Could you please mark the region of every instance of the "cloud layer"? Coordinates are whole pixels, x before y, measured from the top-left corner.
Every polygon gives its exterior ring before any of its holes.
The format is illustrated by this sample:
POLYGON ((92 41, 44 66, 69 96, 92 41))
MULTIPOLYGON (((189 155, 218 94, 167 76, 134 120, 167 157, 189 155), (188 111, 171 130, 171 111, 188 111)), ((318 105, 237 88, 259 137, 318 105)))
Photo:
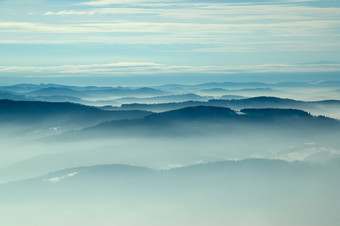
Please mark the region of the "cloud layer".
MULTIPOLYGON (((35 68, 43 68, 47 65, 84 65, 99 64, 105 65, 111 62, 153 62, 157 65, 169 65, 154 70, 168 72, 172 68, 188 68, 192 71, 221 71, 225 73, 245 70, 242 68, 252 68, 256 71, 269 71, 265 69, 258 70, 259 65, 277 65, 271 71, 337 71, 339 66, 329 65, 310 67, 299 66, 304 62, 325 61, 340 62, 340 42, 340 8, 330 4, 325 8, 326 2, 297 0, 293 1, 183 1, 170 1, 136 0, 122 1, 118 0, 74 1, 59 3, 49 0, 39 1, 31 0, 27 7, 7 1, 0 3, 0 12, 3 16, 0 20, 0 50, 3 54, 0 58, 2 65, 1 70, 10 73, 15 68, 26 68, 28 74, 36 73, 35 68), (79 45, 85 45, 92 50, 79 53, 79 45), (27 46, 35 46, 41 50, 44 45, 44 54, 27 46), (55 45, 61 46, 56 51, 55 45), (42 60, 46 65, 41 65, 42 60)), ((105 67, 95 73, 108 73, 105 67)), ((140 72, 136 67, 136 74, 140 72)))

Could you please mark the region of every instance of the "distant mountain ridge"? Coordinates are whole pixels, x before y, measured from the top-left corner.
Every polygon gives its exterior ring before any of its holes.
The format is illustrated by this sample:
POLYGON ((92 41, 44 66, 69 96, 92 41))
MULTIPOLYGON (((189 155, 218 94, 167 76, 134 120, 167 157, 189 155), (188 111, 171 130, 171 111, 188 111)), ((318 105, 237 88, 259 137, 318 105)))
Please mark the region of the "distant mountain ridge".
POLYGON ((194 107, 189 107, 158 113, 151 114, 141 119, 112 121, 110 122, 104 122, 77 132, 79 134, 90 134, 95 131, 99 133, 120 135, 126 133, 140 135, 147 134, 154 135, 171 134, 175 135, 202 133, 213 133, 220 131, 230 132, 236 129, 255 128, 259 127, 260 129, 271 128, 294 130, 300 130, 307 129, 311 132, 319 129, 340 130, 340 121, 322 116, 314 116, 304 111, 295 109, 277 109, 273 108, 257 109, 243 109, 239 113, 229 108, 210 106, 196 106, 194 107))
POLYGON ((195 88, 199 89, 222 88, 227 88, 225 89, 234 88, 255 88, 286 87, 339 87, 340 85, 340 81, 326 81, 304 82, 296 82, 293 81, 289 82, 279 82, 275 83, 255 82, 216 82, 196 84, 191 85, 175 84, 170 84, 157 86, 155 86, 160 88, 175 89, 186 89, 195 88))
POLYGON ((340 109, 340 100, 309 101, 302 101, 285 98, 274 97, 266 96, 260 96, 258 97, 247 98, 239 99, 211 99, 207 101, 188 101, 177 103, 178 102, 155 104, 122 104, 121 107, 114 107, 111 109, 120 109, 129 110, 133 109, 155 111, 157 112, 162 111, 166 111, 173 110, 186 107, 190 107, 203 105, 208 106, 212 106, 227 107, 239 110, 243 108, 294 108, 308 110, 311 108, 322 106, 338 106, 340 109))
POLYGON ((197 106, 195 107, 188 107, 176 110, 169 111, 161 113, 155 113, 145 117, 144 119, 147 120, 191 120, 189 121, 196 120, 209 120, 213 121, 215 120, 227 118, 231 116, 237 116, 237 113, 233 110, 229 108, 216 107, 212 106, 197 106))
POLYGON ((275 83, 253 82, 216 82, 196 84, 187 85, 185 84, 170 84, 147 87, 127 87, 115 86, 117 87, 109 86, 77 86, 54 84, 18 84, 14 85, 0 86, 0 91, 18 92, 19 94, 33 92, 40 90, 43 91, 47 91, 48 89, 53 88, 56 90, 61 89, 77 91, 105 91, 103 90, 114 92, 120 90, 120 91, 124 90, 129 91, 134 90, 138 92, 157 92, 154 90, 158 90, 164 92, 165 91, 194 90, 198 91, 201 90, 209 92, 210 91, 217 91, 221 92, 227 89, 241 89, 245 90, 249 89, 253 91, 257 89, 270 91, 271 88, 290 87, 303 87, 307 88, 324 87, 329 87, 338 88, 340 85, 340 81, 317 81, 313 82, 281 82, 275 83))
POLYGON ((27 93, 26 94, 26 95, 33 96, 43 96, 64 95, 71 96, 80 98, 85 97, 85 98, 92 97, 97 97, 116 96, 120 97, 121 96, 128 96, 135 95, 144 96, 157 95, 166 94, 166 92, 151 88, 145 87, 133 89, 129 88, 118 87, 114 88, 97 89, 81 90, 77 90, 69 88, 53 87, 47 87, 49 88, 44 88, 40 89, 27 93))
POLYGON ((211 97, 202 96, 192 93, 187 93, 183 94, 171 95, 160 96, 146 97, 142 98, 134 97, 123 97, 119 99, 115 99, 115 101, 125 103, 151 103, 158 103, 177 102, 189 101, 193 100, 200 101, 205 101, 211 98, 211 97))
POLYGON ((0 100, 0 121, 3 123, 33 124, 38 123, 56 124, 61 123, 78 124, 82 124, 86 125, 94 123, 98 123, 102 121, 109 120, 129 119, 143 117, 151 113, 150 112, 142 111, 107 111, 94 107, 79 104, 64 102, 66 103, 58 102, 23 101, 0 100))
POLYGON ((42 176, 29 179, 16 181, 5 184, 0 184, 0 189, 6 188, 4 186, 14 186, 33 182, 43 184, 53 184, 58 183, 65 184, 82 182, 83 183, 91 183, 94 181, 100 181, 104 182, 108 180, 114 182, 117 178, 130 180, 130 177, 143 177, 146 175, 152 176, 156 178, 167 177, 171 177, 175 175, 187 177, 194 174, 204 176, 208 176, 212 173, 219 173, 219 176, 227 175, 235 173, 240 174, 247 174, 251 175, 255 171, 261 175, 280 175, 284 174, 288 175, 294 172, 300 174, 308 174, 312 175, 317 170, 322 169, 324 173, 335 170, 339 168, 340 159, 333 159, 321 164, 313 164, 301 161, 289 162, 282 160, 250 158, 251 159, 235 160, 227 160, 215 162, 200 163, 191 165, 159 170, 157 170, 140 166, 121 164, 110 164, 78 167, 70 168, 48 173, 42 176))

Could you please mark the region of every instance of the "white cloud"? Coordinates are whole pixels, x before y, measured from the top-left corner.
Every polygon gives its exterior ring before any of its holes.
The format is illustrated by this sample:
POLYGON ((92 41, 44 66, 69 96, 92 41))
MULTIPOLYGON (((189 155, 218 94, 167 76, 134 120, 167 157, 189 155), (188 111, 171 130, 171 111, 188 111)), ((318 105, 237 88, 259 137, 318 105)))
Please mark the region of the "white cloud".
POLYGON ((322 147, 315 145, 309 145, 306 147, 299 147, 297 148, 295 147, 290 151, 280 156, 279 158, 284 160, 291 161, 311 161, 324 162, 330 159, 339 157, 340 155, 340 151, 327 147, 322 147))
POLYGON ((161 17, 173 20, 174 19, 179 20, 200 19, 220 21, 242 21, 269 20, 267 19, 285 21, 289 20, 324 19, 338 19, 340 10, 339 8, 322 8, 305 6, 275 5, 244 5, 222 4, 176 4, 160 5, 156 4, 151 7, 145 7, 142 5, 135 5, 127 7, 122 7, 98 8, 87 10, 66 10, 55 12, 50 11, 45 13, 45 15, 84 15, 107 14, 121 15, 122 14, 149 14, 156 18, 161 17))
POLYGON ((184 166, 181 164, 169 164, 168 167, 161 169, 164 170, 169 171, 175 169, 181 168, 184 166))
MULTIPOLYGON (((157 3, 162 2, 160 3, 165 3, 170 2, 168 3, 175 2, 175 4, 179 4, 183 3, 188 2, 193 4, 195 1, 177 0, 178 1, 170 0, 97 0, 95 1, 90 1, 82 3, 81 4, 81 5, 96 6, 114 5, 117 4, 130 4, 145 3, 143 4, 152 3, 157 3)), ((311 2, 316 1, 318 0, 272 0, 272 2, 277 3, 288 3, 307 2, 311 2)), ((253 4, 253 2, 249 0, 248 2, 249 4, 253 4)), ((229 3, 227 2, 229 1, 225 0, 226 3, 229 3)), ((208 3, 209 1, 207 0, 206 2, 208 3)), ((243 3, 246 4, 247 2, 243 3)))
POLYGON ((0 74, 4 73, 7 75, 11 73, 15 74, 16 73, 33 74, 37 77, 52 73, 57 76, 85 76, 89 75, 93 76, 138 75, 146 75, 170 73, 217 73, 221 74, 236 73, 252 73, 275 72, 329 72, 340 71, 340 64, 302 64, 298 65, 284 64, 269 64, 251 65, 231 66, 233 65, 225 66, 217 66, 209 65, 201 66, 179 65, 167 65, 148 62, 121 62, 117 63, 82 65, 65 65, 49 67, 27 66, 0 66, 0 74))
POLYGON ((52 183, 56 183, 60 182, 60 181, 70 177, 72 177, 78 174, 78 172, 71 172, 73 173, 69 173, 69 174, 57 177, 50 178, 44 181, 46 181, 52 183))
MULTIPOLYGON (((227 23, 220 24, 190 23, 132 22, 126 21, 113 21, 110 23, 86 23, 62 25, 21 22, 0 22, 0 33, 7 34, 8 37, 15 36, 19 33, 34 35, 52 33, 63 34, 81 34, 86 33, 98 36, 97 41, 101 38, 104 42, 107 37, 100 34, 108 33, 143 33, 146 39, 141 39, 140 36, 135 36, 128 34, 121 34, 118 36, 110 36, 109 39, 114 40, 125 40, 126 43, 130 43, 128 39, 132 40, 131 43, 154 43, 155 39, 157 43, 163 43, 169 41, 173 43, 208 43, 212 44, 227 43, 233 40, 246 39, 262 37, 259 32, 268 34, 264 38, 275 37, 284 40, 288 37, 294 37, 296 40, 302 37, 309 38, 306 41, 316 38, 324 38, 325 33, 329 33, 327 39, 334 38, 333 42, 338 43, 335 38, 340 36, 337 31, 340 26, 340 21, 325 20, 323 21, 304 21, 292 22, 270 23, 245 23, 241 24, 227 23)), ((7 42, 10 43, 11 40, 18 40, 18 36, 9 40, 2 38, 1 43, 7 42)), ((58 40, 61 38, 56 36, 50 36, 47 41, 58 40)), ((81 38, 81 40, 88 40, 93 37, 86 36, 81 38)), ((68 37, 62 37, 65 42, 68 41, 68 37)), ((71 40, 77 40, 73 35, 71 40)))
MULTIPOLYGON (((340 50, 340 8, 332 7, 314 7, 302 4, 275 4, 227 3, 177 1, 157 0, 146 1, 142 0, 99 0, 76 4, 65 4, 66 8, 45 7, 43 11, 34 11, 34 15, 23 17, 5 17, 0 23, 0 43, 12 48, 11 44, 46 44, 46 49, 50 45, 69 44, 71 49, 77 44, 92 44, 111 45, 111 49, 119 45, 119 49, 133 49, 136 45, 145 47, 145 56, 150 49, 153 60, 156 55, 162 57, 168 54, 176 58, 178 52, 182 57, 189 53, 198 57, 209 56, 216 59, 217 53, 226 56, 230 53, 259 54, 259 59, 263 57, 262 63, 268 59, 267 55, 274 53, 276 58, 285 58, 284 62, 291 62, 304 54, 310 54, 316 59, 323 57, 327 51, 329 58, 340 50), (289 59, 286 55, 301 52, 289 59), (162 45, 160 50, 156 49, 156 45, 162 45), (20 23, 17 18, 23 18, 20 23)), ((150 66, 154 68, 149 71, 141 70, 142 66, 136 67, 136 73, 149 73, 153 70, 162 72, 169 71, 217 71, 230 72, 240 69, 218 67, 214 68, 182 67, 175 68, 156 65, 150 66)), ((272 71, 303 71, 338 70, 334 65, 323 65, 310 68, 290 65, 285 67, 263 68, 261 70, 272 71)), ((90 68, 89 72, 105 74, 123 73, 127 70, 110 68, 106 67, 100 68, 90 68)), ((58 68, 58 74, 66 73, 79 74, 85 70, 80 67, 58 68)), ((30 71, 40 73, 49 72, 49 68, 21 68, 17 69, 6 67, 1 71, 9 70, 30 71)), ((278 3, 297 2, 303 1, 274 1, 278 3)), ((249 71, 260 70, 250 65, 249 71)), ((191 60, 185 59, 186 63, 191 60)))
POLYGON ((171 2, 171 0, 99 0, 97 1, 90 1, 82 3, 81 3, 82 5, 97 6, 109 5, 116 4, 121 4, 142 3, 159 2, 171 2))
POLYGON ((339 51, 338 41, 340 37, 340 8, 322 8, 306 6, 273 4, 263 5, 215 3, 177 3, 162 1, 160 6, 159 1, 128 1, 136 3, 128 6, 110 7, 100 7, 104 5, 123 1, 94 1, 85 3, 99 6, 83 10, 73 10, 49 11, 44 14, 52 19, 54 23, 40 22, 0 22, 0 43, 5 44, 19 43, 28 44, 62 44, 85 43, 120 44, 200 44, 212 46, 192 50, 196 52, 245 52, 270 50, 277 51, 317 51, 324 47, 329 51, 339 51), (270 44, 270 48, 263 49, 262 45, 275 42, 280 44, 276 45, 270 44), (79 19, 72 20, 64 18, 70 16, 74 16, 79 19), (145 7, 145 4, 150 4, 150 7, 145 7))

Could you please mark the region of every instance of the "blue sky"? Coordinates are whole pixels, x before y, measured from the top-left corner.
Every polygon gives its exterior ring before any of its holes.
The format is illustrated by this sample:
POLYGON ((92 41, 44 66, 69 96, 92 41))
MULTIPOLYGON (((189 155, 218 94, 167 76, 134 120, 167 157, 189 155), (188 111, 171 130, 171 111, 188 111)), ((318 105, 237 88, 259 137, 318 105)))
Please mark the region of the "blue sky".
POLYGON ((276 0, 259 1, 233 0, 180 0, 176 1, 164 0, 95 0, 91 1, 73 0, 0 0, 0 82, 27 80, 32 77, 36 81, 57 78, 59 82, 72 78, 110 78, 126 76, 133 79, 138 76, 148 77, 177 75, 176 79, 180 81, 182 75, 197 75, 214 78, 216 74, 226 78, 236 74, 315 73, 330 73, 335 80, 340 69, 340 1, 276 0))

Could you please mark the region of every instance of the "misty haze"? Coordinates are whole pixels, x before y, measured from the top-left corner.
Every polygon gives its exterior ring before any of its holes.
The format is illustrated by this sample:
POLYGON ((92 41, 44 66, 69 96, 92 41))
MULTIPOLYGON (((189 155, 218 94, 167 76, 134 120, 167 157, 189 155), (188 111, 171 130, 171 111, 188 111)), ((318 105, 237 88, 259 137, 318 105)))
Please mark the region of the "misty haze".
POLYGON ((160 226, 288 226, 340 226, 340 28, 340 1, 232 0, 182 0, 176 1, 158 0, 74 0, 66 1, 44 0, 0 0, 0 225, 7 226, 160 226))

